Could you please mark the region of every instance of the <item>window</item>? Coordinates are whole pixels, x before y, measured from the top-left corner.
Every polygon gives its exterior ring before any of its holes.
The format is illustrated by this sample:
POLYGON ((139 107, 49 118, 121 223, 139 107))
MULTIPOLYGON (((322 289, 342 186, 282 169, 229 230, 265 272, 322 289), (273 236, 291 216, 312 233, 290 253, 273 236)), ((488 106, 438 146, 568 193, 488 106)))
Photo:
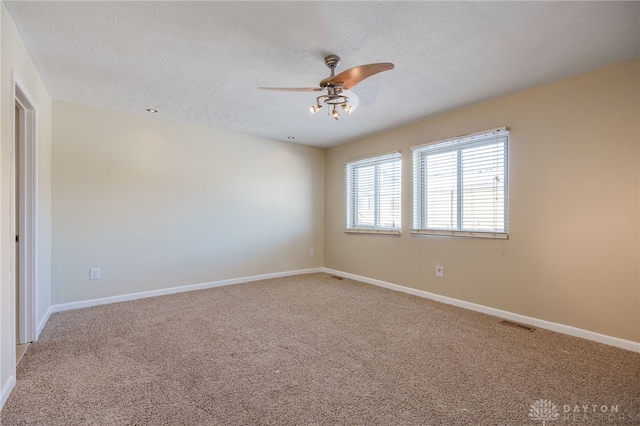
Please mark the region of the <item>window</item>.
POLYGON ((412 233, 493 238, 508 238, 508 142, 509 134, 505 127, 432 144, 413 147, 413 226, 412 233))
POLYGON ((346 197, 347 231, 356 232, 399 233, 401 228, 401 209, 400 202, 401 190, 400 186, 401 176, 401 154, 398 152, 389 154, 355 161, 346 164, 346 197))

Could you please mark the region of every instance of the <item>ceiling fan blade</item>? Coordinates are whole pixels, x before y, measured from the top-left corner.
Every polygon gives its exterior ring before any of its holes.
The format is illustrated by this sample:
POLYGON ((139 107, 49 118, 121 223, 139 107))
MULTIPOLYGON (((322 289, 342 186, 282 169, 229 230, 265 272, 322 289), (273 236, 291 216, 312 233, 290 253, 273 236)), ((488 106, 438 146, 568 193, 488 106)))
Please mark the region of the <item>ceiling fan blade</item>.
POLYGON ((365 79, 380 72, 390 70, 394 68, 394 64, 390 63, 377 63, 365 65, 355 67, 342 72, 329 80, 329 84, 341 84, 343 89, 349 89, 365 79))
POLYGON ((317 88, 285 88, 265 87, 259 87, 258 89, 264 90, 281 91, 290 91, 307 92, 318 91, 322 91, 323 89, 319 87, 317 88))

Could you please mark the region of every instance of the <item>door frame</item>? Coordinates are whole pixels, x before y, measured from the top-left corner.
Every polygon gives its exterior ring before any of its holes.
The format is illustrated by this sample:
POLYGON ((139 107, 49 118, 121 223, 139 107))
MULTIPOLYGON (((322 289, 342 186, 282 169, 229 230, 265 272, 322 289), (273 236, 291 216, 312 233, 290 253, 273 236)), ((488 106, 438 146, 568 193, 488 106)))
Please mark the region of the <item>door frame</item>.
MULTIPOLYGON (((15 298, 15 290, 19 288, 19 313, 12 316, 13 321, 20 315, 18 333, 15 344, 31 342, 37 339, 38 286, 37 255, 38 230, 37 225, 37 184, 38 180, 37 137, 37 110, 36 105, 23 82, 13 69, 12 96, 13 100, 12 115, 15 114, 15 106, 21 110, 19 140, 16 140, 16 129, 12 128, 12 175, 13 182, 11 186, 12 213, 11 224, 13 235, 20 235, 20 241, 18 245, 20 263, 16 266, 16 245, 13 244, 11 263, 13 272, 19 267, 18 275, 19 279, 13 288, 15 298), (15 185, 16 173, 21 173, 18 180, 22 211, 18 211, 15 201, 15 185), (19 148, 18 160, 21 166, 16 169, 16 152, 19 148), (15 218, 19 217, 18 223, 19 229, 16 229, 15 218)), ((13 127, 17 121, 14 116, 11 122, 13 127)), ((12 282, 16 275, 12 273, 12 282)))

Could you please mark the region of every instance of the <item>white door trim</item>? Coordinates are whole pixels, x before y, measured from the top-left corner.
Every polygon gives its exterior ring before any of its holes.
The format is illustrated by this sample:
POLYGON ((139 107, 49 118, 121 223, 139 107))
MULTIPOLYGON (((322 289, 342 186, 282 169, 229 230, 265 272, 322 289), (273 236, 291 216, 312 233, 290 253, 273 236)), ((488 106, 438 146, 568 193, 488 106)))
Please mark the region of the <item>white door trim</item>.
MULTIPOLYGON (((37 339, 38 286, 37 261, 37 243, 38 239, 37 218, 37 173, 38 169, 37 148, 37 110, 36 105, 23 82, 14 69, 12 74, 13 82, 12 88, 14 104, 23 110, 23 118, 20 122, 21 130, 19 134, 20 140, 16 140, 13 128, 12 163, 13 169, 12 178, 16 179, 15 159, 16 149, 22 150, 19 154, 20 168, 19 189, 24 208, 19 213, 19 229, 15 229, 15 223, 11 223, 16 235, 20 235, 19 254, 21 269, 19 273, 20 281, 14 285, 20 285, 20 297, 19 304, 21 312, 19 334, 16 338, 16 343, 32 342, 37 339)), ((17 267, 13 253, 12 257, 13 271, 17 267)), ((15 116, 10 122, 15 126, 15 116)), ((11 194, 11 199, 15 201, 15 195, 11 194)), ((12 117, 16 109, 12 108, 12 117)), ((16 315, 11 317, 15 321, 16 315)))

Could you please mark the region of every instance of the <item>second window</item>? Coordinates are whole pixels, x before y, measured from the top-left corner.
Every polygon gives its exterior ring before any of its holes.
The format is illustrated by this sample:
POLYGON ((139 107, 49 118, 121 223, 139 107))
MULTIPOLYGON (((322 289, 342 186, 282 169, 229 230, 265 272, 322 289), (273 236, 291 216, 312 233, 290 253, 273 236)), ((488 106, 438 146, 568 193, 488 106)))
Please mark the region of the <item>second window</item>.
POLYGON ((401 154, 398 152, 350 162, 346 164, 346 179, 347 231, 399 232, 401 228, 401 202, 400 197, 401 187, 400 183, 401 177, 401 154))

